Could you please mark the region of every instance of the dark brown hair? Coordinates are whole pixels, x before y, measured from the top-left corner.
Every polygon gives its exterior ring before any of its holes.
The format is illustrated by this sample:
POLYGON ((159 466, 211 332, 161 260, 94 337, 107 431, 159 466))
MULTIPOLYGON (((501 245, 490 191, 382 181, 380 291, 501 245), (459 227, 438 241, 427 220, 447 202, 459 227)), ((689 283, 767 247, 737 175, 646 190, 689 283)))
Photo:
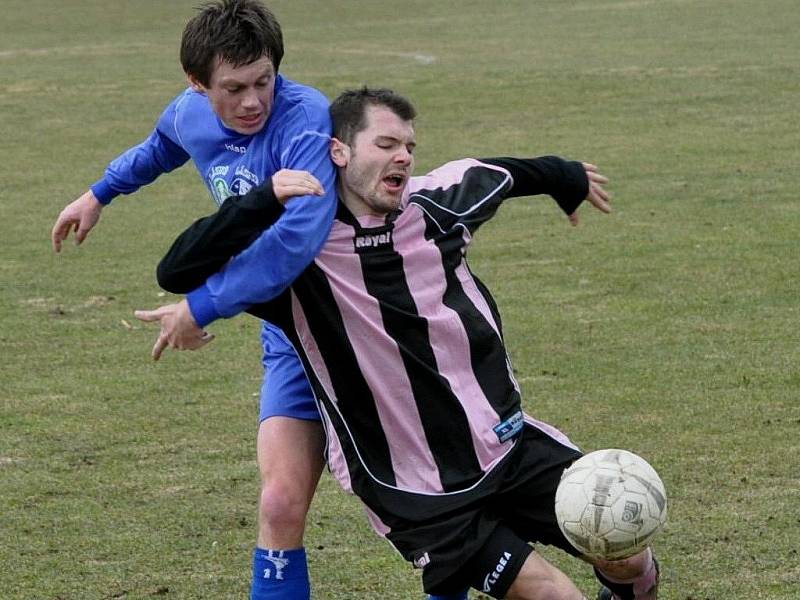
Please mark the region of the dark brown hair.
POLYGON ((211 75, 218 59, 231 63, 235 67, 249 64, 265 56, 269 58, 277 74, 284 53, 282 33, 280 25, 273 13, 257 0, 219 0, 202 6, 199 13, 187 23, 182 36, 180 59, 185 73, 194 77, 205 86, 209 87, 211 75))
POLYGON ((397 116, 406 121, 412 121, 416 116, 416 110, 409 100, 389 89, 364 87, 357 90, 348 90, 339 95, 331 104, 330 111, 333 123, 333 136, 347 144, 351 144, 356 134, 366 128, 366 107, 371 106, 380 106, 385 107, 394 112, 397 116))

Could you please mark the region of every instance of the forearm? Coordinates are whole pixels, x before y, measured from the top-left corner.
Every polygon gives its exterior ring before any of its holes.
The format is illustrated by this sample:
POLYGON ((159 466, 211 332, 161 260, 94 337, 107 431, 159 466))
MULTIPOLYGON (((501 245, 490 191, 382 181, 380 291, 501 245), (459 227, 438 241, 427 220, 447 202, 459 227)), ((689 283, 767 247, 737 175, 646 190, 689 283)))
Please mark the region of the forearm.
POLYGON ((330 123, 327 110, 317 115, 319 121, 310 124, 302 123, 296 128, 285 131, 286 139, 281 142, 281 169, 307 172, 313 175, 324 191, 322 197, 313 194, 295 197, 287 204, 279 219, 242 252, 231 259, 221 271, 209 277, 207 281, 189 294, 188 298, 195 320, 203 326, 218 318, 227 318, 245 310, 251 305, 271 300, 288 288, 313 260, 328 237, 337 206, 335 171, 329 155, 330 123))
POLYGON ((335 198, 325 197, 304 197, 291 201, 276 223, 270 227, 242 252, 229 261, 222 270, 209 277, 204 284, 191 292, 188 297, 189 303, 196 321, 203 326, 218 318, 227 318, 245 310, 251 305, 268 301, 276 297, 288 287, 313 260, 327 238, 332 222, 335 209, 335 198))
POLYGON ((270 226, 276 222, 284 210, 274 194, 270 179, 265 184, 253 189, 247 195, 230 197, 224 202, 216 213, 196 221, 179 236, 159 264, 157 270, 158 283, 164 289, 173 293, 185 294, 202 285, 208 277, 219 271, 231 258, 246 249, 270 226))
POLYGON ((173 101, 162 114, 155 128, 147 139, 124 152, 109 164, 102 178, 91 186, 92 191, 102 204, 109 204, 117 195, 133 193, 141 187, 153 182, 159 175, 172 171, 189 160, 189 155, 179 143, 174 127, 176 101, 173 101))
MULTIPOLYGON (((337 204, 334 166, 330 159, 329 150, 331 126, 327 106, 319 102, 302 106, 275 126, 280 133, 263 151, 271 152, 278 170, 305 171, 314 176, 324 192, 322 196, 311 193, 292 199, 276 221, 256 237, 252 221, 237 218, 227 231, 239 229, 234 240, 223 253, 200 260, 202 269, 189 269, 199 277, 186 277, 179 287, 184 290, 187 282, 196 283, 198 278, 212 268, 225 266, 188 294, 188 301, 196 322, 203 327, 217 318, 233 316, 255 304, 271 301, 287 288, 313 260, 327 238, 332 224, 337 204), (250 245, 236 254, 250 240, 250 245)), ((264 179, 271 178, 276 173, 266 173, 264 179)))
POLYGON ((589 191, 589 182, 583 164, 577 161, 568 161, 556 156, 545 156, 536 158, 526 159, 503 157, 480 159, 485 163, 499 166, 507 170, 513 178, 514 184, 507 197, 514 197, 546 194, 552 196, 566 214, 572 214, 586 197, 589 191))

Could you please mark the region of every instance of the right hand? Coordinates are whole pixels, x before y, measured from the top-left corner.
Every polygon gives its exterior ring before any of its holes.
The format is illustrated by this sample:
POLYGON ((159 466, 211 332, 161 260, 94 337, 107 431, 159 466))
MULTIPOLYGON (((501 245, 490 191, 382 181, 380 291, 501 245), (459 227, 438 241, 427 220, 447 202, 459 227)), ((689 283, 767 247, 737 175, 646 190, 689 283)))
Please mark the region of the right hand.
MULTIPOLYGON (((606 214, 611 213, 611 195, 603 186, 609 182, 608 178, 598 172, 597 168, 594 164, 583 162, 583 166, 587 175, 589 183, 589 193, 585 199, 597 209, 606 214)), ((568 216, 570 223, 574 226, 579 224, 578 212, 576 211, 568 216)))
POLYGON ((288 201, 292 198, 300 196, 311 195, 322 196, 325 192, 323 187, 316 177, 309 172, 300 170, 281 169, 275 173, 272 177, 273 190, 279 202, 285 206, 288 201))
POLYGON ((154 360, 159 360, 164 350, 169 347, 178 350, 195 350, 202 347, 214 339, 213 335, 200 328, 195 321, 187 300, 183 298, 180 302, 161 306, 154 310, 137 310, 133 313, 139 319, 146 322, 158 322, 160 326, 160 332, 152 350, 151 355, 154 360))
POLYGON ((98 221, 103 207, 91 190, 89 190, 64 208, 58 217, 51 233, 53 250, 57 253, 61 251, 62 243, 68 236, 71 231, 75 231, 75 240, 78 245, 82 243, 88 234, 98 221))

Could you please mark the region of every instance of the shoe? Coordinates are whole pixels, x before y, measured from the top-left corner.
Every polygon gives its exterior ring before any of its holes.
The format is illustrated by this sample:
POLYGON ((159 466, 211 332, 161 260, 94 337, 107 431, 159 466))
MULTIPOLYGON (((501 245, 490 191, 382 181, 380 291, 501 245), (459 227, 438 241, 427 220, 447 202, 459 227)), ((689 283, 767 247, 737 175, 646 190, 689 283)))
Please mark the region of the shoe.
POLYGON ((611 591, 607 588, 603 586, 600 589, 597 596, 597 600, 613 600, 613 595, 611 591))

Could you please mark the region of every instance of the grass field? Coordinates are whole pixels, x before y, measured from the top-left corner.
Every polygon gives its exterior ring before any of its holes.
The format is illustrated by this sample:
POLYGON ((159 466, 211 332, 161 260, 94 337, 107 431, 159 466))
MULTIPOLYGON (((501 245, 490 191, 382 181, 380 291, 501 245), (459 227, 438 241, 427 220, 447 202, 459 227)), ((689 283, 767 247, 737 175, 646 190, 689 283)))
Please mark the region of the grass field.
MULTIPOLYGON (((418 172, 461 156, 558 154, 593 161, 611 178, 616 212, 607 218, 584 209, 581 226, 572 230, 551 201, 539 198, 513 201, 481 232, 471 255, 471 267, 495 290, 528 412, 562 428, 583 448, 624 447, 644 455, 661 473, 670 495, 670 523, 655 545, 664 569, 662 598, 667 600, 800 599, 800 204, 797 199, 797 166, 800 162, 800 13, 796 0, 509 0, 502 2, 414 0, 403 3, 282 0, 271 3, 284 25, 287 50, 282 72, 333 95, 351 85, 389 85, 413 98, 418 106, 418 172)), ((0 598, 38 600, 247 597, 257 491, 254 445, 260 370, 257 322, 248 317, 216 323, 217 341, 200 353, 171 353, 155 365, 148 357, 156 332, 135 322, 131 312, 168 301, 155 284, 154 266, 178 230, 214 208, 196 172, 188 166, 109 208, 84 246, 53 255, 48 233, 60 209, 100 176, 108 160, 147 135, 162 107, 185 85, 177 58, 178 38, 195 0, 3 0, 0 22, 0 165, 0 353, 0 598)), ((326 473, 309 517, 307 544, 316 599, 422 599, 418 575, 369 530, 357 501, 342 494, 326 473)), ((596 587, 588 568, 545 550, 590 595, 596 587)))

